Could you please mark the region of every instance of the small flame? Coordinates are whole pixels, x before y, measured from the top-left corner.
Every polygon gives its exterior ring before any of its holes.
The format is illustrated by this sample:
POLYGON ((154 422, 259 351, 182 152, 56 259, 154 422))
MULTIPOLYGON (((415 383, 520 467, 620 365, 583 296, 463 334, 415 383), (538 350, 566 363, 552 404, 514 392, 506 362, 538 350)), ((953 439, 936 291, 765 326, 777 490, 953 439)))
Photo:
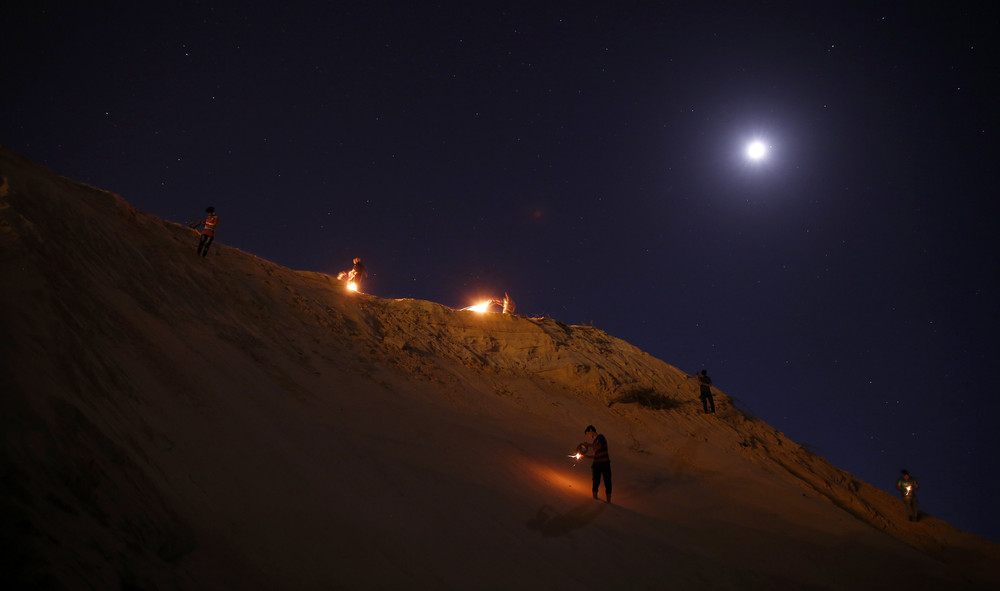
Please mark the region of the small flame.
POLYGON ((351 291, 358 291, 358 288, 356 283, 352 281, 347 283, 347 289, 351 291))
POLYGON ((581 459, 583 457, 581 453, 578 453, 570 455, 567 457, 573 458, 577 460, 581 459))

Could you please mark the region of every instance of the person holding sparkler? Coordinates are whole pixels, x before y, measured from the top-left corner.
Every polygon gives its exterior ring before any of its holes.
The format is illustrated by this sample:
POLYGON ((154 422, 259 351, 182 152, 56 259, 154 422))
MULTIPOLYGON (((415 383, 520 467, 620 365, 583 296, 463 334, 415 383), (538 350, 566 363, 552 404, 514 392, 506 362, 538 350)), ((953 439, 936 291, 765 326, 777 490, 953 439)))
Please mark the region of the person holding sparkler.
POLYGON ((916 479, 911 476, 907 470, 903 469, 900 476, 897 481, 896 488, 901 492, 909 521, 918 521, 919 517, 919 513, 918 504, 915 492, 918 487, 916 479))
POLYGON ((592 466, 593 480, 593 497, 597 500, 600 482, 603 476, 607 503, 611 503, 612 483, 612 478, 607 441, 603 434, 598 434, 595 427, 589 424, 585 430, 585 434, 593 440, 592 446, 593 454, 583 454, 587 457, 593 458, 592 466))

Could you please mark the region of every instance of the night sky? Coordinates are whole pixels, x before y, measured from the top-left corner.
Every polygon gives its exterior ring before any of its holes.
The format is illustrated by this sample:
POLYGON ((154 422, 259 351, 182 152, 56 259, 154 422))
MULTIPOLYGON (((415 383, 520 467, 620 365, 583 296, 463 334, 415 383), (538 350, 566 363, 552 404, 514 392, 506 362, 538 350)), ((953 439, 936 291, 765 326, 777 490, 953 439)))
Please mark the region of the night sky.
POLYGON ((291 268, 336 274, 360 255, 371 273, 365 290, 380 297, 426 299, 456 308, 510 292, 520 314, 594 325, 690 373, 703 369, 745 410, 867 482, 891 491, 902 467, 921 482, 921 510, 1000 542, 994 428, 1000 407, 993 371, 998 355, 998 123, 997 10, 989 3, 880 3, 792 2, 516 2, 492 3, 268 2, 116 3, 114 7, 43 1, 8 5, 0 38, 3 70, 0 143, 68 177, 117 193, 139 209, 182 224, 199 219, 210 204, 221 216, 217 240, 291 268), (748 159, 745 148, 756 138, 769 148, 763 160, 748 159))

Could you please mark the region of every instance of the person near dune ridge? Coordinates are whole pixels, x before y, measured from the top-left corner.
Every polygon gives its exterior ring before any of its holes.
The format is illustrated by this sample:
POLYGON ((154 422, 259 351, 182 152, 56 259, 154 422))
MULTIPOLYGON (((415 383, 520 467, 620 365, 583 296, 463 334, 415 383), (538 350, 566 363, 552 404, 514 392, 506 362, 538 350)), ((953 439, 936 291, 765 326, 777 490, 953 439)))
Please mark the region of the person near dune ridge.
POLYGON ((210 246, 214 240, 215 232, 219 219, 215 212, 214 206, 209 206, 206 210, 206 218, 191 225, 193 228, 202 227, 199 243, 197 249, 197 253, 203 257, 207 256, 210 246))
POLYGON ((707 370, 703 369, 697 376, 700 388, 700 398, 702 402, 704 411, 706 413, 715 413, 715 408, 711 385, 712 385, 712 380, 707 374, 707 370))
POLYGON ((916 492, 918 484, 915 478, 911 476, 907 470, 903 469, 900 476, 897 481, 896 487, 900 492, 907 511, 907 516, 909 521, 918 521, 919 517, 919 513, 916 492))

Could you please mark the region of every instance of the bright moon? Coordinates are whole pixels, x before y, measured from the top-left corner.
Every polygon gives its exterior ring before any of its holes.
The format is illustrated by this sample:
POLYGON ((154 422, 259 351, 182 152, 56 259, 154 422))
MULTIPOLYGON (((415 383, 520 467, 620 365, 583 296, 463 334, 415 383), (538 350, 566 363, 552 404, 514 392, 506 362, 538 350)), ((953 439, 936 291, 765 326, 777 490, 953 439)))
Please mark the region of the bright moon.
POLYGON ((746 156, 752 160, 760 160, 766 156, 767 151, 767 147, 762 141, 753 141, 746 147, 746 156))

